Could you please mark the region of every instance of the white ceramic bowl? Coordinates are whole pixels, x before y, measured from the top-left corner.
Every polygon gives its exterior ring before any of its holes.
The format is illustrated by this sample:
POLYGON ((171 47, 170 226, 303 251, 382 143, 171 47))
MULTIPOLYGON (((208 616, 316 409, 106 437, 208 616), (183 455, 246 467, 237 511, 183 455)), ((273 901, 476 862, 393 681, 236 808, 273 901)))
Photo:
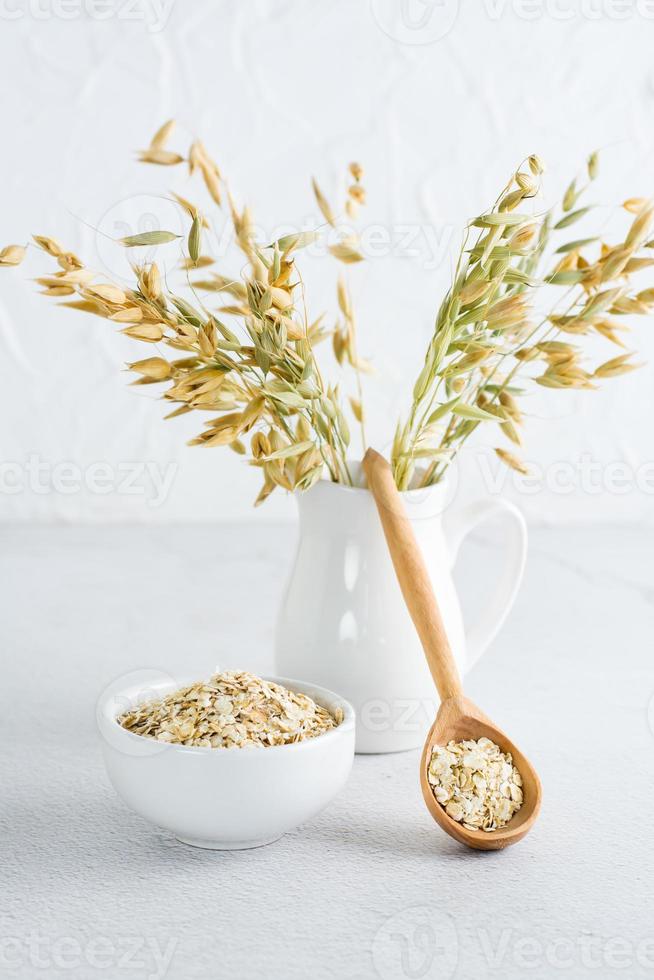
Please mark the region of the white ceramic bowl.
MULTIPOLYGON (((152 823, 169 830, 183 843, 214 849, 241 849, 267 844, 319 813, 345 785, 353 763, 355 726, 354 708, 341 697, 321 687, 290 679, 275 677, 266 678, 305 694, 330 711, 340 706, 345 716, 338 727, 316 738, 283 746, 222 749, 165 744, 128 732, 117 723, 116 717, 143 695, 144 681, 133 674, 129 681, 117 682, 103 693, 96 708, 106 769, 116 792, 131 809, 152 823)), ((168 678, 147 681, 148 696, 160 696, 196 680, 168 678)))

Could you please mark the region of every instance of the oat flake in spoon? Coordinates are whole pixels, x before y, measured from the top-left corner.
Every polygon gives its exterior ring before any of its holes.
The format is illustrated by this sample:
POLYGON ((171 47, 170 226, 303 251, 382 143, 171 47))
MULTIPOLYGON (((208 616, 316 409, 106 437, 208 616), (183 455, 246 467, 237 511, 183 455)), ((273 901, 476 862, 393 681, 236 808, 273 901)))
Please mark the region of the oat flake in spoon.
POLYGON ((523 800, 522 779, 509 754, 504 754, 493 741, 484 736, 477 740, 451 741, 445 746, 434 746, 428 770, 428 779, 435 797, 451 818, 461 823, 469 830, 493 831, 504 827, 521 807, 523 800))

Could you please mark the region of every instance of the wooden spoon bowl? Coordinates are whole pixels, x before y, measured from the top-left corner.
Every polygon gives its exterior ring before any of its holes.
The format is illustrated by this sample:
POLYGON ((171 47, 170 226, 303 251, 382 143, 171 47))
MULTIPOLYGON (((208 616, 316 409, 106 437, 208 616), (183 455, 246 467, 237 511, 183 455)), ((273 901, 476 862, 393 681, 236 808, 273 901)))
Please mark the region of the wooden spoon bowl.
POLYGON ((389 465, 381 455, 369 448, 363 461, 363 468, 376 503, 387 542, 404 599, 417 631, 431 672, 441 699, 439 711, 427 737, 421 760, 420 779, 423 796, 428 809, 434 819, 453 838, 469 847, 480 850, 495 850, 504 848, 521 840, 532 827, 538 815, 542 795, 540 781, 534 767, 508 737, 472 702, 465 697, 427 569, 389 465), (476 740, 484 736, 494 742, 502 751, 510 754, 523 780, 523 804, 505 827, 496 831, 469 830, 449 816, 435 797, 428 778, 428 770, 434 745, 446 746, 449 741, 476 740))
POLYGON ((447 699, 441 703, 436 719, 428 734, 422 754, 420 770, 420 780, 424 801, 431 815, 447 833, 461 843, 478 850, 499 850, 518 842, 528 833, 536 819, 540 808, 542 791, 539 778, 532 765, 510 739, 487 718, 476 705, 464 696, 455 696, 447 699), (433 748, 437 746, 445 746, 452 740, 456 742, 470 739, 477 740, 482 737, 486 737, 498 745, 502 752, 510 754, 522 778, 523 784, 523 805, 505 827, 494 831, 470 830, 451 818, 435 797, 427 776, 433 748))

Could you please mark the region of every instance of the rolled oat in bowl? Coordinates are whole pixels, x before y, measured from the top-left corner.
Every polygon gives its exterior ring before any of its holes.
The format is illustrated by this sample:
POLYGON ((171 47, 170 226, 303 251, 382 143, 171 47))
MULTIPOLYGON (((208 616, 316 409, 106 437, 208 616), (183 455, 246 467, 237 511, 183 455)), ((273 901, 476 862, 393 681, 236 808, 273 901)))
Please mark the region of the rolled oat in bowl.
POLYGON ((117 717, 117 723, 132 733, 166 743, 212 748, 226 748, 256 746, 268 747, 294 743, 317 737, 338 726, 343 719, 342 709, 336 709, 333 714, 313 701, 310 697, 244 671, 226 671, 175 691, 158 700, 145 703, 117 717))

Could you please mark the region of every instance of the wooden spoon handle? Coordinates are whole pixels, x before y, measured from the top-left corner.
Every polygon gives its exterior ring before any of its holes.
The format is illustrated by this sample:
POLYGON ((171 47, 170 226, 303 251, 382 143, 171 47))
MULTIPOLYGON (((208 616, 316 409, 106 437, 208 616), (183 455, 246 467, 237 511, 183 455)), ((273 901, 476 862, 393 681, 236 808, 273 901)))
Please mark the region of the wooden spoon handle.
POLYGON ((369 448, 363 460, 363 469, 375 500, 391 556, 404 599, 421 641, 430 670, 442 700, 463 695, 462 686, 424 559, 394 480, 390 465, 381 455, 369 448))

